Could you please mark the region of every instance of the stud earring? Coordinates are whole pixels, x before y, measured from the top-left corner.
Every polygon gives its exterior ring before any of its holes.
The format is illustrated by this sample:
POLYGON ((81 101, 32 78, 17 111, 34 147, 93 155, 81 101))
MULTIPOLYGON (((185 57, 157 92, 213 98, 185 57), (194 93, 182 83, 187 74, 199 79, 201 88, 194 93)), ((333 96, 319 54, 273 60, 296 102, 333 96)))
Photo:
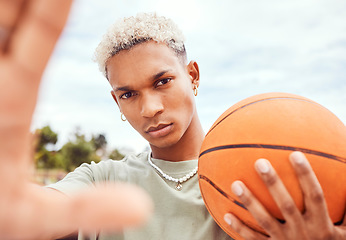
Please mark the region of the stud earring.
POLYGON ((121 113, 121 119, 122 121, 126 121, 127 120, 123 113, 121 113))
POLYGON ((194 86, 194 90, 193 88, 194 94, 196 97, 198 93, 198 88, 195 84, 194 86))

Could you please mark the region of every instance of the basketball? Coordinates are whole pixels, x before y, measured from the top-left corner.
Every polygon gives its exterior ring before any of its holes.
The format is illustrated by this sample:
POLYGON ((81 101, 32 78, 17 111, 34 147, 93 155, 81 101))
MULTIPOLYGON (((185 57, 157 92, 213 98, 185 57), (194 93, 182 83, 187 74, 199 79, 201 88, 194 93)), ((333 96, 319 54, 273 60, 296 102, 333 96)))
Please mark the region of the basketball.
POLYGON ((346 128, 343 122, 327 109, 314 101, 301 96, 285 93, 267 93, 250 97, 237 103, 231 107, 218 118, 207 133, 200 152, 198 165, 199 183, 203 199, 208 210, 220 227, 233 238, 242 239, 224 220, 224 214, 229 212, 234 214, 245 224, 256 231, 265 233, 248 211, 231 191, 231 184, 236 180, 242 180, 256 197, 277 220, 284 220, 269 192, 254 167, 255 161, 260 158, 267 158, 276 170, 300 211, 304 211, 303 197, 292 166, 289 161, 289 154, 294 151, 301 151, 306 155, 323 189, 330 216, 334 224, 341 223, 345 211, 346 201, 346 128))

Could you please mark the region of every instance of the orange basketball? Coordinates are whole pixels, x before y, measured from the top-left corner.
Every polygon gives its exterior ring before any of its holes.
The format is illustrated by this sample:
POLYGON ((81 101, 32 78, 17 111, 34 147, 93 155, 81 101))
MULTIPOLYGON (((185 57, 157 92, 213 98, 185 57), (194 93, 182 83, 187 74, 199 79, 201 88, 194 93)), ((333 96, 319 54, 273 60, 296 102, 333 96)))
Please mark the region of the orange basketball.
POLYGON ((300 210, 304 210, 303 199, 299 184, 288 158, 289 154, 293 151, 301 151, 306 155, 323 189, 331 219, 335 224, 342 220, 346 204, 346 129, 344 124, 329 110, 315 102, 300 96, 284 93, 269 93, 254 96, 241 101, 230 108, 218 118, 207 134, 201 148, 198 167, 200 189, 207 208, 220 227, 232 237, 236 239, 243 239, 223 221, 224 213, 231 212, 247 225, 257 231, 265 232, 231 191, 231 185, 234 180, 242 180, 257 198, 261 201, 271 214, 279 220, 283 220, 282 215, 270 195, 264 184, 255 170, 254 165, 255 161, 260 158, 267 158, 276 170, 300 210))

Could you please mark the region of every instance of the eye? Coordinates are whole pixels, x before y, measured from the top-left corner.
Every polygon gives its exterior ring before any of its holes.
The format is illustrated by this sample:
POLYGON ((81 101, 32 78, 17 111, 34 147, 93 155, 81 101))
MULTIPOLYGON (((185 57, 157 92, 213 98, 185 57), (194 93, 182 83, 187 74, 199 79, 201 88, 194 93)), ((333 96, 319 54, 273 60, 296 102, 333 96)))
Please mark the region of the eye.
POLYGON ((134 94, 133 92, 127 92, 123 94, 120 96, 120 99, 127 99, 135 95, 134 94))
POLYGON ((156 87, 158 87, 164 85, 168 83, 173 79, 169 78, 164 78, 166 79, 159 80, 156 85, 156 87))

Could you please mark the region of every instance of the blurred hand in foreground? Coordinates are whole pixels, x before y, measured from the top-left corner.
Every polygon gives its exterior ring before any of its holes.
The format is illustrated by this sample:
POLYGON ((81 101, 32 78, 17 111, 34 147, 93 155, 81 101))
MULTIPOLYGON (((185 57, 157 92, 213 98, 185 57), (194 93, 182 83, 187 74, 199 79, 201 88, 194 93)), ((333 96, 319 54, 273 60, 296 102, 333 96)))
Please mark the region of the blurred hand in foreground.
POLYGON ((30 172, 32 165, 30 124, 37 99, 39 85, 42 74, 53 50, 56 42, 66 22, 72 2, 71 0, 0 0, 0 165, 0 239, 51 239, 58 236, 63 236, 83 228, 87 231, 102 230, 111 231, 118 230, 126 226, 135 226, 140 224, 148 218, 152 209, 152 202, 144 191, 134 186, 117 183, 100 186, 82 192, 74 197, 68 198, 57 191, 37 186, 29 182, 30 172), (94 208, 95 202, 100 203, 96 212, 94 208))

